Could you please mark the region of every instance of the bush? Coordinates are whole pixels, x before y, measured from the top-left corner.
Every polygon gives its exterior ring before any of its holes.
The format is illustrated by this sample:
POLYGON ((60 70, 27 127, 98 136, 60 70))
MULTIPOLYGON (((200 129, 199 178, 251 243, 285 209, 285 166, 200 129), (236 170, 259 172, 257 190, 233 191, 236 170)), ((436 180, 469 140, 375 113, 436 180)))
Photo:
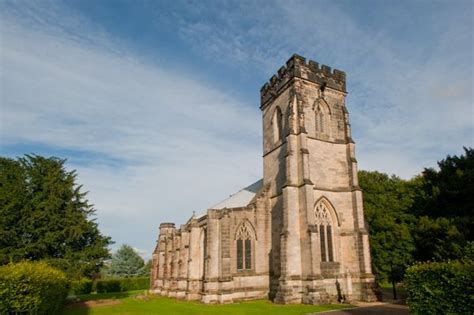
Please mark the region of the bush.
POLYGON ((148 289, 149 287, 149 277, 137 277, 133 278, 125 278, 107 279, 97 280, 96 287, 97 293, 115 292, 119 292, 135 290, 148 289))
POLYGON ((135 278, 127 278, 121 279, 122 292, 123 291, 128 291, 135 290, 148 289, 150 285, 150 278, 148 277, 137 277, 135 278))
POLYGON ((26 262, 22 262, 0 266, 0 314, 18 313, 41 314, 55 314, 59 312, 68 293, 69 283, 65 274, 61 271, 50 266, 44 262, 26 262))
POLYGON ((105 279, 103 280, 98 280, 96 286, 97 293, 102 293, 117 292, 121 292, 121 284, 119 279, 105 279))
POLYGON ((474 262, 470 261, 464 262, 454 261, 452 262, 444 262, 422 263, 409 267, 406 274, 405 281, 405 285, 408 295, 408 303, 411 314, 473 314, 474 310, 474 262))
POLYGON ((92 280, 83 278, 79 280, 71 282, 71 288, 70 293, 73 294, 77 295, 84 294, 90 294, 92 291, 92 284, 93 284, 92 280))

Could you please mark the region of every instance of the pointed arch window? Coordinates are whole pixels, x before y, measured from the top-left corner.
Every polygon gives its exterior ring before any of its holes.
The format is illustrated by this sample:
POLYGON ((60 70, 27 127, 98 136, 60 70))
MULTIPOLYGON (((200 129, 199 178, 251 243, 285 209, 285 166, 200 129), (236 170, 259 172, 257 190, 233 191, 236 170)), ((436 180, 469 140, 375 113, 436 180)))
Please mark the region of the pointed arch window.
POLYGON ((320 240, 320 244, 321 262, 334 262, 334 255, 333 232, 333 221, 327 203, 323 200, 319 201, 315 208, 316 224, 318 227, 320 240))
POLYGON ((239 228, 236 235, 236 258, 237 270, 252 270, 252 254, 253 250, 252 246, 253 246, 252 242, 254 241, 252 229, 247 223, 243 223, 239 228))
POLYGON ((316 133, 329 135, 330 133, 330 112, 328 107, 326 103, 324 102, 323 102, 318 105, 316 110, 315 113, 315 129, 316 133))
POLYGON ((278 142, 281 139, 282 135, 282 118, 283 116, 280 107, 276 107, 275 111, 274 112, 272 123, 273 124, 273 128, 274 142, 278 142))
POLYGON ((322 133, 326 132, 325 131, 325 119, 324 114, 322 111, 318 111, 316 114, 316 131, 322 133))

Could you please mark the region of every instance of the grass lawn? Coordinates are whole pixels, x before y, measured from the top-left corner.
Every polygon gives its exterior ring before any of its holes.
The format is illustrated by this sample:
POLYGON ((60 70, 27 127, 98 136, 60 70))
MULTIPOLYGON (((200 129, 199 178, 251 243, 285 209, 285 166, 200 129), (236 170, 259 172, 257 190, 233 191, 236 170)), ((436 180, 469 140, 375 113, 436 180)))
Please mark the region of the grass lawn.
POLYGON ((64 310, 63 315, 108 314, 126 315, 137 314, 176 314, 215 315, 219 314, 232 315, 259 315, 263 314, 272 315, 279 315, 302 314, 347 308, 352 307, 349 305, 277 305, 265 300, 249 301, 239 303, 222 305, 205 305, 197 302, 185 301, 151 295, 152 296, 144 296, 142 291, 132 291, 128 292, 103 294, 84 295, 78 297, 82 301, 90 301, 83 304, 85 305, 68 305, 64 310))

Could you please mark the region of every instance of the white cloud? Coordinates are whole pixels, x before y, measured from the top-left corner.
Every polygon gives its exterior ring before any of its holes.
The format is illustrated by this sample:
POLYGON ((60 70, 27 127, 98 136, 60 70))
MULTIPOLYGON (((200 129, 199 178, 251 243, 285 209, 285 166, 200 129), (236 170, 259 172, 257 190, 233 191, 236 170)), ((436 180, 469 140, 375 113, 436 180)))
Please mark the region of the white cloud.
POLYGON ((100 36, 101 46, 89 45, 98 38, 86 40, 40 24, 26 25, 13 16, 5 16, 2 24, 1 139, 3 145, 37 143, 56 148, 89 152, 95 156, 86 164, 68 164, 78 170, 80 183, 90 192, 88 198, 95 204, 102 230, 113 237, 117 244, 128 243, 152 249, 159 223, 166 220, 184 223, 194 211, 202 211, 228 194, 261 177, 260 141, 247 142, 241 139, 258 139, 261 132, 258 104, 246 104, 193 78, 193 73, 178 73, 137 60, 106 42, 107 38, 100 36), (108 159, 119 160, 111 166, 108 159))
MULTIPOLYGON (((97 26, 56 5, 31 2, 19 9, 3 11, 1 29, 1 141, 4 145, 34 142, 53 147, 90 152, 95 156, 87 163, 69 164, 79 172, 79 181, 90 191, 89 198, 96 205, 102 230, 113 237, 117 244, 129 243, 139 247, 152 249, 159 222, 166 221, 183 222, 194 211, 199 212, 261 176, 261 131, 258 104, 247 104, 235 97, 214 88, 190 71, 157 66, 130 53, 127 48, 97 26)), ((408 44, 390 37, 386 29, 368 30, 343 9, 320 2, 300 2, 272 1, 267 3, 237 2, 231 9, 225 2, 217 6, 185 6, 185 15, 161 13, 159 23, 174 23, 181 37, 201 55, 254 76, 269 78, 294 51, 348 72, 349 88, 348 105, 355 137, 360 168, 383 171, 409 177, 448 154, 461 153, 461 145, 473 145, 472 48, 472 32, 469 25, 441 18, 433 25, 436 35, 426 47, 413 40, 408 44)), ((404 23, 390 17, 385 24, 404 23)))
POLYGON ((388 5, 390 10, 384 11, 374 8, 383 23, 369 26, 373 16, 365 16, 362 24, 347 6, 330 5, 322 1, 272 1, 255 3, 251 2, 213 7, 202 10, 205 4, 199 3, 187 10, 184 18, 177 15, 172 18, 178 22, 181 37, 187 41, 202 55, 246 70, 253 68, 261 69, 268 77, 294 52, 344 70, 348 73, 348 104, 355 138, 358 144, 360 166, 365 169, 378 169, 408 178, 419 172, 426 166, 434 166, 436 161, 449 154, 462 153, 462 145, 472 145, 474 138, 474 126, 471 120, 474 116, 473 87, 472 13, 463 9, 464 5, 450 6, 440 3, 434 5, 426 4, 413 8, 407 3, 400 12, 388 5))

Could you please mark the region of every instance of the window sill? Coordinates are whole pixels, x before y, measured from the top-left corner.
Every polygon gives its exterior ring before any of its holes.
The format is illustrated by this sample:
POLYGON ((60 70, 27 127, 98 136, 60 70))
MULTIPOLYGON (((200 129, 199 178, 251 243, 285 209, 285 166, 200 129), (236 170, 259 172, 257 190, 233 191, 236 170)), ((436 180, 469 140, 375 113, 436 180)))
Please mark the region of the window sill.
POLYGON ((239 276, 254 275, 255 273, 253 269, 248 269, 246 270, 237 270, 237 274, 236 272, 235 276, 239 276))

